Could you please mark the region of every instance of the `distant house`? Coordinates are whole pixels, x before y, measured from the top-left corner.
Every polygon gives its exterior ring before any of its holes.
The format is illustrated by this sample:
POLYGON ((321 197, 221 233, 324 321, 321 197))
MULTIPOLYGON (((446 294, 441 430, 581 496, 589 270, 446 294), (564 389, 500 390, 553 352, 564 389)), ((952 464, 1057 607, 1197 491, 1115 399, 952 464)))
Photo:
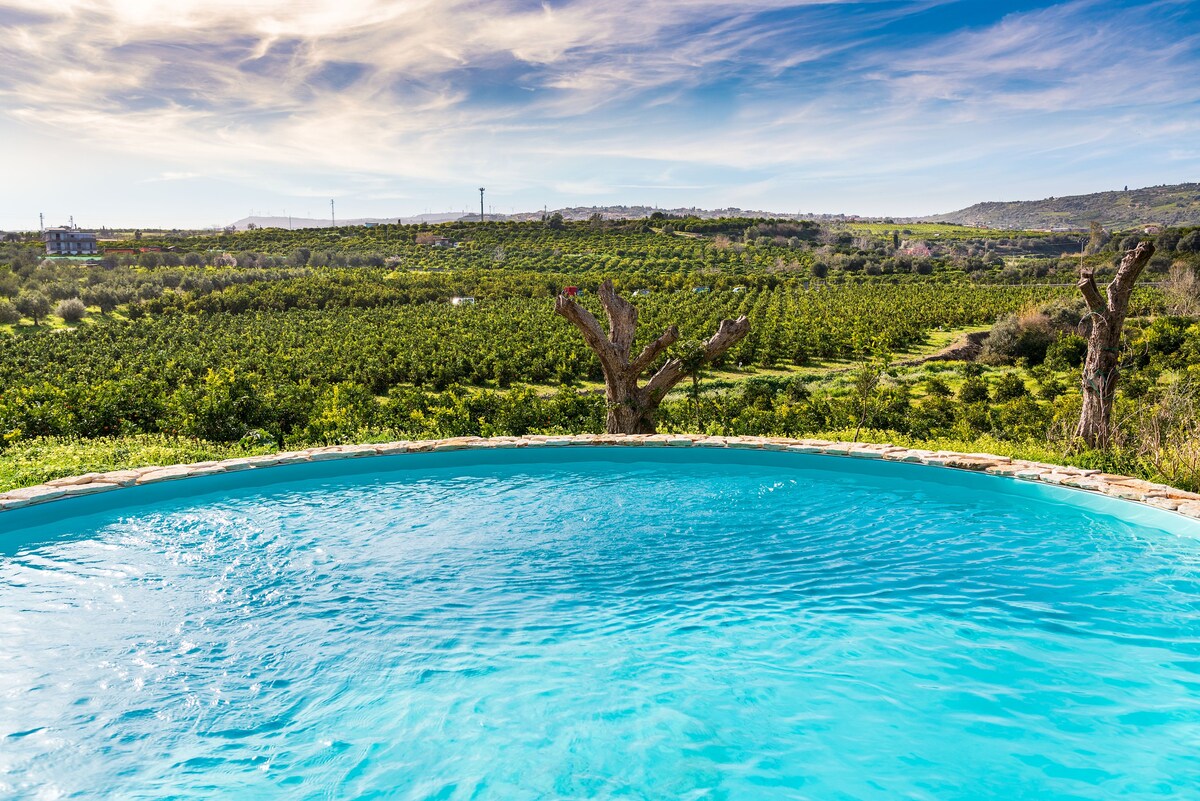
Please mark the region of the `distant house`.
POLYGON ((1162 226, 1155 224, 1149 224, 1144 226, 1143 233, 1148 234, 1158 234, 1162 232, 1162 226))
POLYGON ((425 245, 437 248, 448 248, 457 247, 457 243, 450 238, 427 231, 423 231, 416 234, 415 239, 415 243, 419 245, 425 245))
POLYGON ((456 296, 451 298, 450 303, 455 306, 468 305, 474 305, 476 301, 474 297, 466 296, 456 296))
POLYGON ((95 233, 67 227, 48 228, 42 233, 47 255, 95 255, 99 253, 95 233))

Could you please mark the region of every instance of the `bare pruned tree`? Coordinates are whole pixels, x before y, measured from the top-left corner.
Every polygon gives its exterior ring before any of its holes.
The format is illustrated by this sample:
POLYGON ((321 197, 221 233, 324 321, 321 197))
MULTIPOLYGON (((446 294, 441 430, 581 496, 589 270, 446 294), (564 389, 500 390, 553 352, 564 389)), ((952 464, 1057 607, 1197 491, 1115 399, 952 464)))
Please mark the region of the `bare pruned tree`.
POLYGON ((703 351, 698 359, 689 359, 689 364, 678 358, 669 359, 640 387, 639 378, 680 336, 674 324, 633 358, 632 349, 636 332, 637 308, 616 293, 610 280, 606 280, 599 289, 598 296, 605 310, 609 325, 607 334, 591 313, 565 294, 559 295, 555 303, 555 312, 573 323, 581 332, 587 344, 600 360, 605 378, 608 407, 606 426, 607 433, 648 434, 656 432, 655 416, 659 407, 669 391, 696 369, 710 363, 746 336, 751 326, 745 315, 735 320, 722 320, 716 333, 703 344, 703 351))
POLYGON ((1111 413, 1118 378, 1119 348, 1123 326, 1128 313, 1130 300, 1136 281, 1154 253, 1154 246, 1149 242, 1141 242, 1133 249, 1125 253, 1113 281, 1108 285, 1106 297, 1099 293, 1092 270, 1081 267, 1078 285, 1090 309, 1091 327, 1082 375, 1083 404, 1076 435, 1092 447, 1100 448, 1108 446, 1111 432, 1111 413))

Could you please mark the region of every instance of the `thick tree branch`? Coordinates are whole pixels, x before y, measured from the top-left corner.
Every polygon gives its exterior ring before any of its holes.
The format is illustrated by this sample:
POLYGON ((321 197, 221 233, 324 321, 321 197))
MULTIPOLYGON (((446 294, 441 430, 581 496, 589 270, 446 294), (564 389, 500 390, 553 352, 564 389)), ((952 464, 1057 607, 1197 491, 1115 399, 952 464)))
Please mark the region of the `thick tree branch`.
POLYGON ((637 317, 637 308, 616 293, 611 280, 606 279, 598 290, 598 296, 607 314, 610 332, 608 336, 623 360, 628 361, 635 337, 637 317))
POLYGON ((647 345, 639 355, 631 361, 630 367, 635 373, 639 374, 649 367, 658 356, 667 348, 678 340, 679 336, 678 328, 672 325, 658 338, 647 345))
POLYGON ((1091 270, 1082 269, 1077 286, 1081 291, 1091 311, 1101 314, 1104 314, 1107 310, 1107 305, 1100 294, 1094 279, 1094 272, 1091 270))
POLYGON ((565 295, 559 295, 555 301, 555 312, 568 320, 580 330, 587 344, 599 357, 606 373, 610 370, 623 367, 623 360, 612 343, 605 334, 600 324, 590 312, 565 295))
POLYGON ((1126 304, 1137 280, 1155 251, 1153 244, 1147 241, 1139 242, 1135 249, 1126 252, 1114 278, 1107 288, 1108 304, 1109 309, 1117 309, 1126 304))
MULTIPOLYGON (((722 319, 717 331, 705 344, 705 353, 701 365, 710 363, 746 336, 750 329, 750 322, 745 315, 736 320, 722 319)), ((671 389, 688 375, 680 359, 670 359, 650 379, 644 389, 648 397, 655 402, 661 401, 671 389)))

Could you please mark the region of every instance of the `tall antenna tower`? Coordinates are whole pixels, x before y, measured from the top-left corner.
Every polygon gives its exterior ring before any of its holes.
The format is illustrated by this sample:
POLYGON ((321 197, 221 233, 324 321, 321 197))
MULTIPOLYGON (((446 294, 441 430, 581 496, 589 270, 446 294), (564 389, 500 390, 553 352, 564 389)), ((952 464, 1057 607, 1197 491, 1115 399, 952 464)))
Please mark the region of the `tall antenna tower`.
POLYGON ((336 223, 335 208, 334 199, 330 199, 331 215, 331 223, 333 227, 336 227, 336 223))
POLYGON ((39 231, 44 231, 44 214, 39 212, 39 231))
POLYGON ((74 221, 73 216, 72 214, 69 218, 69 226, 72 230, 76 228, 74 221))
POLYGON ((484 206, 484 197, 485 187, 479 187, 480 197, 480 220, 482 224, 485 221, 484 206))

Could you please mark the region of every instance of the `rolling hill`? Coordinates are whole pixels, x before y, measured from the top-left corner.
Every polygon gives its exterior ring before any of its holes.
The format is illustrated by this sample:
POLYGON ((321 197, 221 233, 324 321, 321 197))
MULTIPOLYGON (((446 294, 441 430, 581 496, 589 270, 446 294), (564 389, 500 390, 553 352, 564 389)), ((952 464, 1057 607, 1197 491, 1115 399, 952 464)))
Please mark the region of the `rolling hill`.
POLYGON ((1050 198, 1035 201, 983 202, 955 212, 921 218, 925 222, 944 222, 998 228, 1031 229, 1086 229, 1092 221, 1098 221, 1107 228, 1123 229, 1150 224, 1169 226, 1200 226, 1200 182, 1050 198))

